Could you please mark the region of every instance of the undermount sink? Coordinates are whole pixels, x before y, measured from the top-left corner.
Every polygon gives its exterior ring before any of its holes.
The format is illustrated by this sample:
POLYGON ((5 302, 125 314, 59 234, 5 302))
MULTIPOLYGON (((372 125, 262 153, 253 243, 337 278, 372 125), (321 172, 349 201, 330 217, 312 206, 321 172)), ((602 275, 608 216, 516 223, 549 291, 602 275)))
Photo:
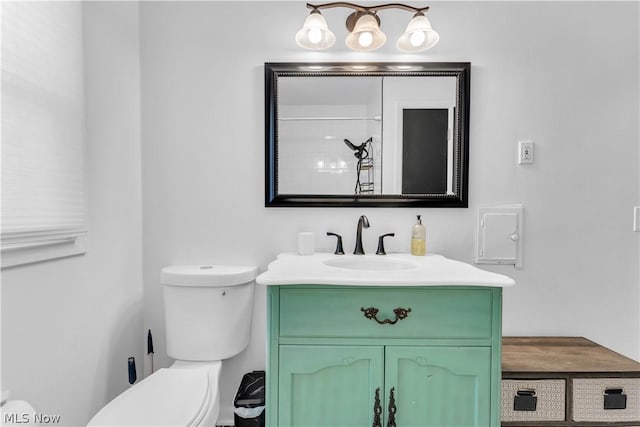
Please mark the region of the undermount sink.
POLYGON ((379 256, 375 258, 363 257, 356 257, 336 258, 325 260, 324 264, 328 266, 333 267, 351 270, 379 271, 400 270, 407 270, 417 268, 416 264, 408 261, 384 258, 379 256))

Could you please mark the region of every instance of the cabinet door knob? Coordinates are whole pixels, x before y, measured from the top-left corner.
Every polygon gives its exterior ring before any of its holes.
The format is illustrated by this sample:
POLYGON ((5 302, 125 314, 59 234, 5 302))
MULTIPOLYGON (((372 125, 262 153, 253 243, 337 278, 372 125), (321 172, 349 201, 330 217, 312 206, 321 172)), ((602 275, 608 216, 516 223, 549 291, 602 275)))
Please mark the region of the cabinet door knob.
POLYGON ((361 306, 361 310, 364 314, 367 319, 375 320, 378 324, 396 324, 400 320, 405 319, 412 310, 410 308, 406 308, 399 307, 392 310, 396 316, 394 320, 386 319, 380 320, 376 317, 379 310, 375 307, 370 307, 366 308, 361 306))
POLYGON ((388 418, 387 427, 396 427, 396 423, 395 416, 397 410, 394 393, 395 387, 390 388, 389 400, 388 413, 388 418))

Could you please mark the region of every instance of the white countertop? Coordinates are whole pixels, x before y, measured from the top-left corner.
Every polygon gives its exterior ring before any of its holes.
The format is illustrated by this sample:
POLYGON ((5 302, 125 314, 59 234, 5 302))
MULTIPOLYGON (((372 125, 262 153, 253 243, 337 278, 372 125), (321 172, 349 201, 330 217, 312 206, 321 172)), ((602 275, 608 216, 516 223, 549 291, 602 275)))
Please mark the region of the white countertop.
POLYGON ((437 254, 428 254, 424 256, 413 256, 409 254, 367 255, 336 255, 329 253, 318 253, 311 255, 299 255, 295 253, 282 253, 268 265, 268 270, 256 277, 256 283, 264 285, 284 285, 305 284, 328 285, 373 286, 468 286, 509 287, 515 284, 514 280, 506 276, 482 270, 466 263, 449 259, 437 254), (411 269, 387 270, 351 269, 331 266, 324 263, 338 260, 347 262, 352 261, 374 264, 378 262, 398 262, 404 265, 411 264, 411 269))

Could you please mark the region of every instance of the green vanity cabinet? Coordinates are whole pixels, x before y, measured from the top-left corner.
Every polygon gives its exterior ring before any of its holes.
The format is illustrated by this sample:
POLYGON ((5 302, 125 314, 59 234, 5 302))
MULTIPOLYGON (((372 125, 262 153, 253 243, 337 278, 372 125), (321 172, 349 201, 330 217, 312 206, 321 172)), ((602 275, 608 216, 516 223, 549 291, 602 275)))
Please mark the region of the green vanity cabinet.
POLYGON ((464 286, 344 286, 319 285, 274 285, 268 287, 268 335, 267 422, 269 426, 316 427, 467 427, 499 426, 501 325, 501 288, 464 286))

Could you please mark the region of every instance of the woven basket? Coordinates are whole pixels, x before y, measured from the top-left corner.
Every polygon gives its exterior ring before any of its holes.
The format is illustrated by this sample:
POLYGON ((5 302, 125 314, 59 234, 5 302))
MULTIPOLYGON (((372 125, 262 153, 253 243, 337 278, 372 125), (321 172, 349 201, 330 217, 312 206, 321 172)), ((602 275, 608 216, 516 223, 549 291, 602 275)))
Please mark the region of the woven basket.
POLYGON ((582 378, 573 380, 573 421, 614 422, 620 421, 640 423, 640 378, 582 378), (604 409, 604 391, 609 388, 622 388, 627 397, 626 409, 604 409))
POLYGON ((565 421, 565 380, 561 379, 555 379, 553 380, 502 380, 501 411, 501 419, 503 422, 512 421, 565 421), (529 389, 535 390, 537 398, 537 406, 535 411, 514 411, 514 399, 518 390, 529 389))

